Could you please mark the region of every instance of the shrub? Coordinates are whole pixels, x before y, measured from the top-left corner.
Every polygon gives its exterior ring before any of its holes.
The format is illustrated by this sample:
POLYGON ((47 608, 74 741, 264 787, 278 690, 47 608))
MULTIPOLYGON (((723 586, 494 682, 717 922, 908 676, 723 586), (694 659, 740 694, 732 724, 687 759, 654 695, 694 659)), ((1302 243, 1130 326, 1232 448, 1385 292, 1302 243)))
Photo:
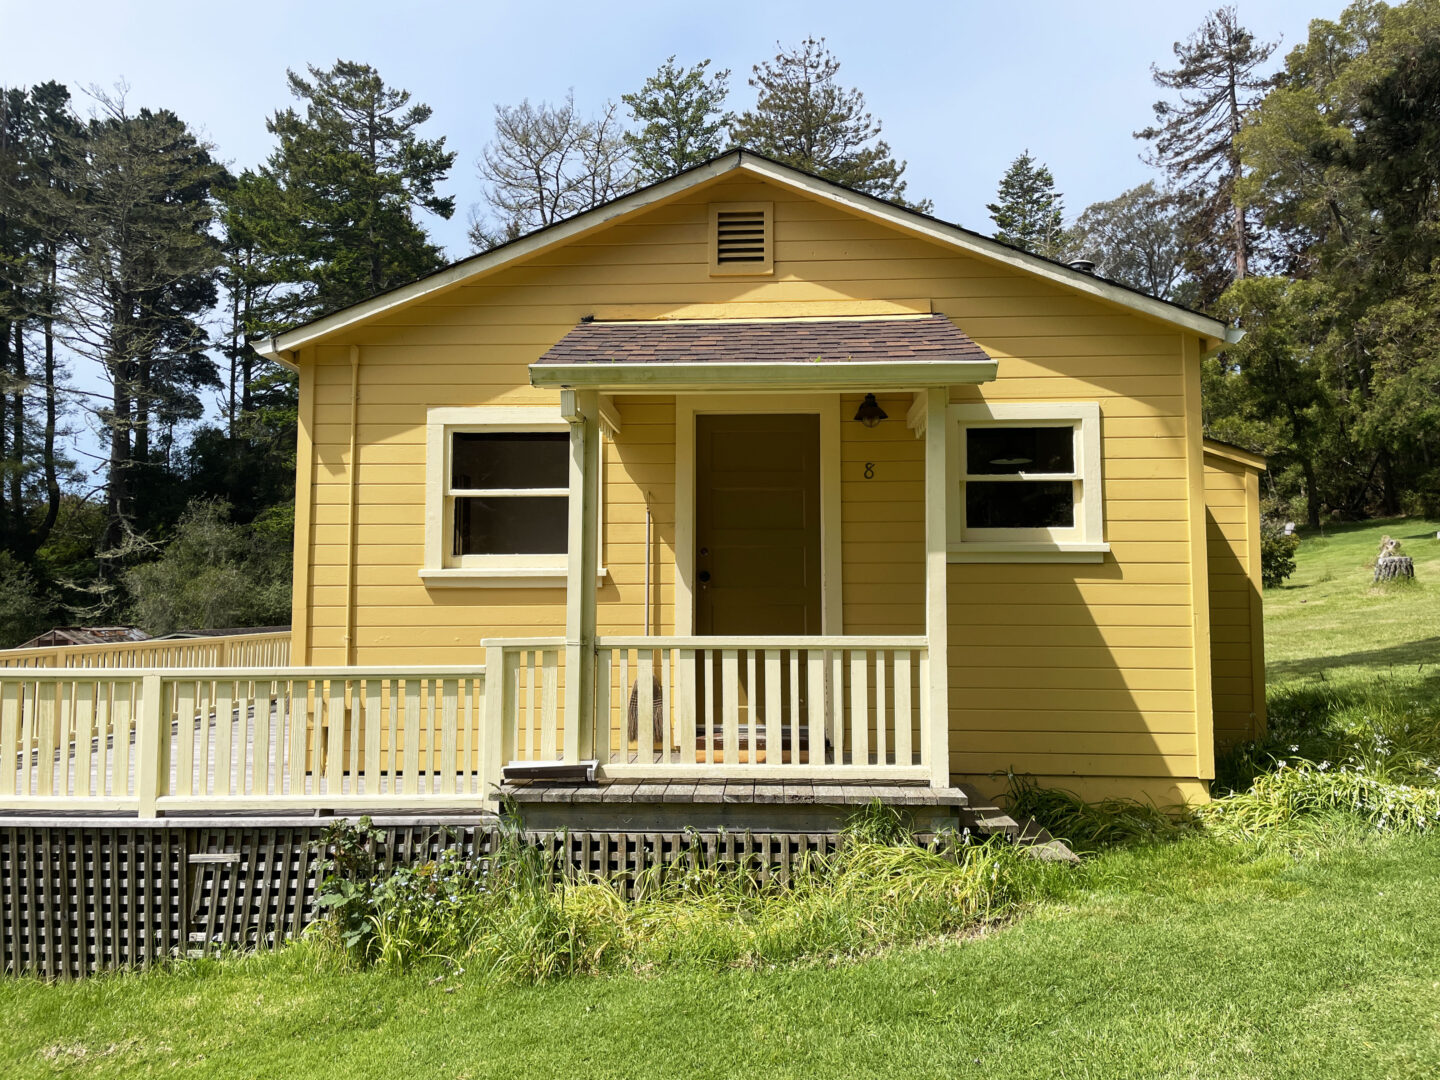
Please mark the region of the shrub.
POLYGON ((43 592, 35 577, 27 567, 5 551, 0 551, 0 648, 9 648, 20 644, 48 628, 47 622, 53 615, 55 605, 43 592))
POLYGON ((1299 535, 1285 533, 1283 524, 1274 519, 1261 518, 1261 572, 1263 588, 1271 588, 1279 586, 1293 574, 1296 566, 1295 555, 1300 543, 1299 535))
MULTIPOLYGON (((250 526, 232 523, 229 505, 221 501, 193 500, 178 521, 174 535, 158 560, 128 570, 124 579, 134 598, 134 620, 154 635, 185 629, 218 628, 275 625, 289 622, 291 601, 292 519, 282 516, 260 518, 250 526)), ((294 513, 286 507, 282 515, 294 513)))

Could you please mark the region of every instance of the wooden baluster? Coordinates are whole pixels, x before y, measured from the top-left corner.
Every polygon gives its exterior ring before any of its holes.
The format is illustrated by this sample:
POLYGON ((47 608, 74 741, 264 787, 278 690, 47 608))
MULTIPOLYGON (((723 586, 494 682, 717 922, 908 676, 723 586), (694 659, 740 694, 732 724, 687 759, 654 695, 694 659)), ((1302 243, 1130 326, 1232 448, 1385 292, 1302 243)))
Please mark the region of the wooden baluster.
POLYGON ((757 649, 746 649, 746 680, 745 687, 746 709, 746 738, 744 742, 747 753, 747 759, 750 764, 757 764, 757 736, 760 710, 759 705, 761 692, 757 676, 757 649))
POLYGON ((110 708, 110 724, 112 735, 112 784, 113 794, 120 796, 130 796, 136 792, 131 775, 131 727, 135 714, 134 697, 139 684, 134 681, 115 684, 110 708))
POLYGON ((102 796, 120 797, 122 793, 120 786, 121 775, 115 771, 115 761, 118 744, 111 730, 113 713, 112 700, 122 689, 113 679, 105 682, 96 684, 95 699, 96 768, 95 793, 102 796))
POLYGON ((680 751, 679 761, 684 764, 696 764, 696 695, 697 691, 696 674, 696 649, 681 649, 678 653, 678 732, 680 751))
POLYGON ((419 792, 418 779, 420 756, 420 681, 412 676, 405 679, 404 692, 403 785, 403 794, 413 795, 419 792))
POLYGON ((875 670, 875 732, 876 764, 882 766, 887 764, 887 743, 886 720, 887 690, 886 667, 887 649, 877 649, 873 651, 875 670))
POLYGON ((366 699, 364 718, 364 757, 361 763, 361 770, 364 775, 364 794, 369 795, 378 795, 380 790, 380 780, 383 770, 381 756, 382 712, 382 679, 370 678, 365 681, 366 699))
POLYGON ((704 676, 705 762, 710 765, 716 761, 715 737, 716 729, 716 700, 715 687, 717 678, 718 658, 716 651, 707 649, 701 653, 703 660, 701 667, 704 676))
POLYGON ((596 681, 594 734, 594 756, 602 765, 612 761, 612 749, 616 744, 612 728, 612 661, 614 650, 607 647, 600 649, 596 659, 595 673, 596 681))
POLYGON ((844 764, 846 741, 844 695, 844 686, 843 649, 835 649, 828 652, 831 664, 830 678, 831 682, 827 690, 831 713, 831 728, 834 753, 834 764, 839 765, 844 764))
POLYGON ((671 763, 675 757, 672 668, 671 653, 669 648, 660 649, 662 671, 660 683, 661 689, 660 714, 663 740, 661 762, 671 763))
MULTIPOLYGON (((8 680, 0 684, 0 797, 16 795, 16 789, 20 715, 20 683, 8 680)), ((28 749, 24 755, 28 761, 28 749)))
POLYGON ((919 685, 920 691, 918 705, 921 765, 929 765, 927 748, 929 743, 929 726, 930 720, 929 695, 926 690, 929 685, 929 656, 928 647, 921 651, 919 663, 919 685))
POLYGON ((54 793, 55 759, 57 755, 58 724, 59 719, 56 713, 56 682, 47 678, 37 683, 36 704, 36 719, 39 735, 39 795, 48 797, 54 793))
POLYGON ((460 768, 457 731, 459 683, 454 678, 436 682, 441 694, 442 735, 441 759, 439 764, 440 774, 440 791, 445 794, 454 794, 456 775, 460 768))
POLYGON ((327 742, 325 760, 325 790, 327 795, 339 795, 343 790, 346 681, 342 676, 330 679, 329 692, 327 742))
MULTIPOLYGON (((234 735, 234 710, 235 684, 232 680, 217 683, 214 697, 215 705, 215 770, 212 794, 218 796, 243 793, 244 751, 243 740, 241 746, 241 780, 238 786, 232 785, 232 746, 234 735)), ((245 736, 242 728, 242 741, 245 736)))
POLYGON ((280 775, 278 770, 272 770, 272 762, 284 755, 280 748, 282 727, 274 732, 275 747, 272 747, 272 718, 277 697, 275 682, 251 684, 251 700, 254 712, 253 721, 254 739, 251 790, 258 795, 267 795, 271 793, 271 777, 280 775))
POLYGON ((808 764, 826 764, 825 743, 825 713, 824 654, 821 649, 807 649, 805 656, 807 668, 806 684, 807 702, 807 726, 808 764))
POLYGON ((851 665, 851 726, 852 765, 862 766, 869 763, 869 731, 867 674, 868 662, 868 650, 856 649, 850 651, 851 665))
POLYGON ((783 765, 784 724, 782 700, 782 657, 778 650, 764 650, 765 709, 763 718, 766 735, 766 763, 774 765, 783 765))
POLYGON ((801 717, 800 670, 800 650, 792 648, 789 652, 789 705, 790 763, 797 766, 801 761, 801 742, 800 737, 801 717))
POLYGON ((637 757, 640 764, 647 765, 654 763, 654 732, 653 715, 654 701, 653 652, 647 648, 637 649, 637 681, 634 696, 636 701, 637 757))
POLYGON ((348 792, 354 796, 360 793, 361 762, 363 727, 363 680, 354 680, 346 679, 346 725, 348 792))
MULTIPOLYGON (((630 647, 620 649, 620 666, 619 670, 620 680, 620 729, 622 733, 621 744, 625 752, 622 756, 622 761, 628 761, 631 742, 629 732, 628 716, 630 696, 633 688, 630 676, 630 647)), ((638 748, 638 725, 637 727, 636 744, 638 748)))
MULTIPOLYGON (((94 698, 97 684, 90 682, 72 684, 71 705, 74 728, 74 780, 70 790, 75 796, 88 796, 92 794, 92 748, 95 736, 95 717, 94 698)), ((98 794, 104 794, 104 778, 101 774, 98 794)), ((103 759, 104 748, 102 743, 100 750, 103 759)))
POLYGON ((895 650, 893 679, 894 687, 894 720, 896 765, 907 765, 913 764, 911 684, 911 652, 907 650, 895 650))
POLYGON ((24 795, 34 795, 38 793, 38 779, 37 770, 31 768, 32 755, 37 754, 38 732, 37 716, 39 689, 39 682, 27 680, 19 685, 20 730, 19 743, 21 755, 21 779, 18 793, 24 795))
POLYGON ((559 649, 546 649, 542 651, 543 705, 541 740, 541 759, 547 761, 557 760, 558 709, 558 661, 559 649))
POLYGON ((290 680, 283 684, 284 710, 288 724, 289 744, 288 760, 277 770, 275 780, 277 792, 298 797, 306 792, 306 758, 307 736, 310 724, 309 715, 309 680, 290 680))
POLYGON ((198 682, 188 680, 177 684, 176 703, 176 725, 178 736, 176 759, 176 785, 173 794, 181 796, 194 795, 194 776, 198 682))
POLYGON ((722 731, 723 747, 723 762, 727 765, 735 765, 739 760, 739 666, 737 650, 724 648, 721 652, 722 662, 722 672, 721 695, 723 711, 722 731))

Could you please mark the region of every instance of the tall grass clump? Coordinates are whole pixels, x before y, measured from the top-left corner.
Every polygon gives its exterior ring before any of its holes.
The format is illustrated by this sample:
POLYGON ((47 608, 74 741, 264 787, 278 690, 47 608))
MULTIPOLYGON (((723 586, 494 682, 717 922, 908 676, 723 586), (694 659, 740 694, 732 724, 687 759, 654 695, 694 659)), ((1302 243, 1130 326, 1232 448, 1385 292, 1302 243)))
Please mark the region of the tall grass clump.
POLYGON ((1422 832, 1440 826, 1440 787, 1405 783, 1368 774, 1362 766, 1332 766, 1327 762, 1302 761, 1279 763, 1274 771, 1257 777, 1247 791, 1233 794, 1196 808, 1196 814, 1212 834, 1228 838, 1253 840, 1306 821, 1329 820, 1339 823, 1357 823, 1379 832, 1422 832))
POLYGON ((530 984, 567 976, 671 966, 748 967, 805 960, 854 957, 898 944, 965 933, 1014 913, 1022 904, 1054 887, 1050 879, 1064 870, 1030 860, 1002 840, 973 845, 949 835, 928 846, 917 843, 905 818, 876 804, 856 816, 835 853, 802 861, 783 882, 757 865, 719 865, 709 862, 697 843, 670 865, 652 868, 634 879, 565 876, 510 821, 496 850, 484 861, 449 852, 432 862, 343 885, 327 877, 321 894, 345 897, 326 904, 330 915, 316 937, 349 962, 403 970, 418 969, 530 984))
POLYGON ((1039 787, 1032 777, 1012 773, 1008 774, 1006 805, 1012 816, 1022 820, 1032 818, 1077 852, 1092 852, 1106 847, 1174 839, 1193 830, 1194 824, 1186 807, 1164 808, 1137 800, 1116 798, 1089 803, 1066 789, 1039 787))

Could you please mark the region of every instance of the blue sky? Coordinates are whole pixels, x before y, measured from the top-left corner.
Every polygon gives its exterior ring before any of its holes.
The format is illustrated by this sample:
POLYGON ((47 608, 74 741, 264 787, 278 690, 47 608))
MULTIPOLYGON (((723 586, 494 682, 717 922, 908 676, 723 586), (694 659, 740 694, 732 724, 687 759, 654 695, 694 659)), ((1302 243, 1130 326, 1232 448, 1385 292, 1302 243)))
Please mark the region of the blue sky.
MULTIPOLYGON (((992 230, 985 208, 1007 163, 1026 148, 1052 168, 1071 214, 1151 177, 1131 133, 1149 123, 1155 94, 1148 65, 1169 60, 1171 44, 1197 26, 1214 0, 1092 0, 1088 3, 1035 0, 891 5, 879 1, 726 5, 673 3, 583 4, 564 2, 381 3, 258 2, 221 4, 0 0, 6 59, 0 81, 12 86, 55 78, 75 89, 126 80, 133 105, 168 106, 207 136, 234 167, 254 166, 270 151, 265 117, 289 102, 284 70, 341 58, 364 61, 435 109, 428 130, 460 153, 448 187, 460 206, 450 223, 427 217, 426 225, 454 258, 466 254, 466 210, 482 196, 473 165, 491 132, 494 103, 557 98, 573 87, 577 105, 588 112, 636 87, 672 52, 682 64, 708 57, 732 71, 732 105, 742 109, 754 99, 744 79, 753 64, 808 34, 824 35, 842 65, 840 80, 861 89, 896 154, 908 161, 909 195, 934 199, 937 215, 984 232, 992 230)), ((1343 0, 1239 2, 1240 20, 1263 38, 1284 37, 1274 61, 1304 36, 1308 19, 1338 15, 1343 0)))

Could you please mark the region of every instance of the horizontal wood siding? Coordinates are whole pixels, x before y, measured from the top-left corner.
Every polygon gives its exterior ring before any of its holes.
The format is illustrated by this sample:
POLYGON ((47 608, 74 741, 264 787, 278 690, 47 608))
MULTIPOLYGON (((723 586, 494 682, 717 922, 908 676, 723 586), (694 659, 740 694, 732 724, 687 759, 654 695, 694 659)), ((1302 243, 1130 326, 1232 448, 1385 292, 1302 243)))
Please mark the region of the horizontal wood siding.
MULTIPOLYGON (((349 340, 315 350, 310 602, 314 662, 336 662, 343 656, 350 371, 348 344, 360 344, 355 661, 361 663, 471 663, 484 635, 558 634, 565 622, 561 590, 427 589, 417 578, 423 540, 424 419, 427 406, 553 403, 557 395, 529 387, 526 367, 582 318, 600 310, 654 317, 724 304, 712 314, 833 313, 849 301, 919 305, 944 313, 1000 361, 996 383, 955 391, 954 401, 1099 401, 1103 416, 1106 534, 1114 549, 1102 564, 950 565, 951 769, 972 778, 1010 767, 1056 776, 1196 778, 1197 770, 1182 337, 1163 325, 772 185, 726 179, 366 325, 349 340), (708 276, 708 204, 723 201, 774 202, 774 274, 761 279, 708 276)), ((850 422, 859 398, 842 398, 842 564, 844 633, 907 634, 923 631, 923 445, 903 423, 911 398, 876 388, 890 420, 871 430, 850 422)), ((643 628, 644 510, 647 500, 655 515, 653 628, 673 631, 674 455, 673 410, 668 398, 620 398, 623 430, 606 451, 606 504, 598 619, 601 633, 634 633, 643 628)))
POLYGON ((1243 464, 1206 454, 1205 491, 1212 633, 1211 672, 1217 746, 1222 748, 1257 737, 1264 723, 1263 637, 1260 602, 1258 476, 1243 464))

